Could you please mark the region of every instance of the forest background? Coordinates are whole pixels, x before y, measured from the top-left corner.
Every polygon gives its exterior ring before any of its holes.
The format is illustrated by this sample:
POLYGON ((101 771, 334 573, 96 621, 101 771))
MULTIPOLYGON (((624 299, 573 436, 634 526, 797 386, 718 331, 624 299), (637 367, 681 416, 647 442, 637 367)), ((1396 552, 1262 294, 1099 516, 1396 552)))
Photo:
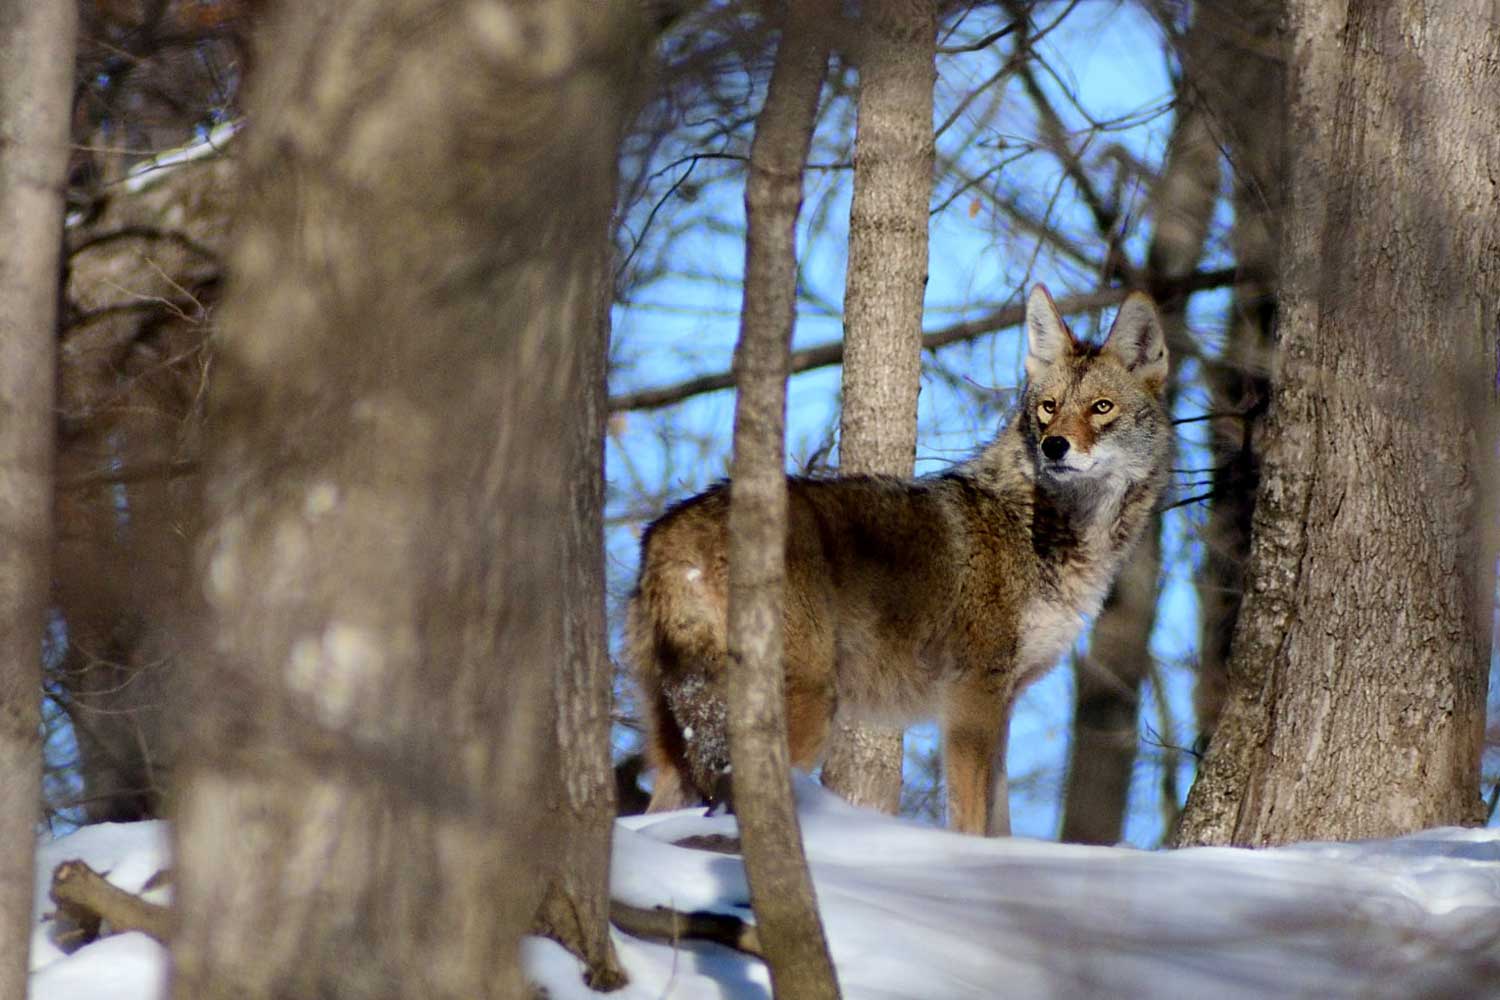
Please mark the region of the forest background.
MULTIPOLYGON (((15 412, 56 415, 55 440, 6 425, 28 460, 7 466, 17 496, 46 489, 55 525, 14 525, 19 646, 45 622, 46 808, 55 825, 176 814, 190 915, 245 891, 212 871, 255 828, 274 843, 323 844, 352 890, 402 836, 454 838, 493 863, 473 885, 456 877, 463 852, 422 854, 381 897, 397 913, 436 879, 449 886, 434 938, 504 883, 534 825, 506 804, 587 792, 575 735, 592 731, 603 616, 588 593, 625 594, 641 524, 727 471, 729 346, 760 299, 739 265, 755 228, 742 212, 776 68, 801 51, 823 70, 808 153, 789 172, 805 190, 794 255, 796 312, 790 469, 816 473, 848 465, 849 378, 882 366, 849 362, 833 384, 858 287, 927 286, 921 345, 917 472, 959 459, 992 434, 1016 387, 1021 296, 1043 280, 1078 330, 1094 335, 1129 289, 1145 289, 1159 302, 1176 366, 1171 394, 1180 440, 1171 499, 1069 667, 1029 693, 1011 733, 1016 831, 1087 842, 1276 841, 1291 836, 1355 836, 1493 816, 1500 781, 1476 778, 1493 624, 1492 427, 1495 219, 1480 183, 1498 129, 1483 129, 1497 37, 1352 5, 1344 21, 1299 3, 878 3, 793 31, 804 6, 611 4, 597 25, 572 5, 473 5, 468 33, 452 8, 354 3, 324 12, 225 2, 98 2, 48 5, 58 22, 6 30, 72 78, 69 135, 53 222, 66 217, 58 339, 3 367, 14 388, 57 383, 55 407, 14 403, 15 412), (905 41, 931 76, 917 141, 926 214, 930 253, 856 258, 859 176, 867 75, 905 41), (592 532, 594 417, 608 430, 607 583, 595 575, 592 532), (562 49, 517 54, 513 30, 574 25, 562 49), (1202 749, 1210 748, 1196 819, 1180 826, 1186 790, 1202 749), (590 347, 611 326, 607 400, 590 347), (337 843, 308 801, 346 817, 337 843), (241 105, 243 79, 260 80, 259 104, 241 105), (636 48, 653 11, 666 34, 636 48), (494 72, 465 74, 465 47, 494 72)), ((931 728, 907 737, 903 810, 937 819, 931 728)), ((622 806, 639 798, 631 690, 615 668, 614 760, 622 806)), ((235 939, 286 926, 287 899, 243 898, 235 939)), ((187 919, 179 960, 190 985, 221 929, 187 919)), ((15 673, 9 701, 27 703, 26 673, 15 673)), ((513 930, 532 902, 516 892, 513 930)))
MULTIPOLYGON (((1075 3, 949 5, 940 17, 933 109, 936 143, 916 462, 918 475, 963 459, 994 433, 1017 387, 1023 350, 1018 305, 1030 284, 1042 282, 1069 305, 1076 330, 1097 339, 1123 278, 1162 291, 1173 314, 1178 452, 1154 579, 1120 616, 1132 649, 1089 658, 1087 640, 1069 669, 1055 671, 1023 696, 1010 737, 1015 831, 1056 837, 1063 819, 1077 704, 1118 694, 1094 740, 1119 758, 1104 830, 1142 847, 1162 842, 1190 786, 1203 723, 1193 714, 1194 685, 1219 686, 1244 552, 1245 504, 1256 483, 1249 439, 1265 404, 1270 317, 1263 256, 1277 176, 1263 177, 1278 120, 1280 69, 1264 53, 1278 27, 1270 6, 1227 15, 1206 4, 1075 3), (1245 82, 1228 119, 1191 59, 1229 64, 1220 74, 1245 82)), ((745 221, 740 187, 774 49, 765 27, 732 4, 712 5, 664 41, 660 84, 625 143, 615 235, 606 510, 611 640, 617 666, 622 602, 633 581, 640 528, 667 506, 727 474, 732 404, 730 358, 738 331, 745 221)), ((164 361, 190 386, 202 367, 193 334, 140 360, 125 355, 164 333, 137 289, 101 291, 90 261, 108 271, 165 212, 181 215, 180 180, 155 202, 118 196, 149 190, 189 146, 232 161, 249 9, 232 4, 84 4, 74 165, 75 234, 108 229, 86 211, 107 195, 141 217, 109 234, 110 261, 86 238, 75 240, 86 321, 125 311, 131 329, 75 338, 64 351, 64 400, 79 431, 60 460, 80 512, 107 505, 109 519, 155 520, 164 496, 154 474, 192 472, 199 442, 189 421, 199 400, 161 377, 164 361)), ((160 698, 142 682, 125 696, 92 694, 121 687, 109 664, 158 657, 144 622, 163 573, 181 572, 181 545, 165 559, 141 551, 161 538, 144 530, 124 545, 89 526, 76 554, 65 550, 50 658, 55 678, 82 673, 91 681, 51 684, 53 805, 64 820, 133 813, 99 784, 149 785, 149 761, 131 759, 84 791, 76 727, 110 729, 109 717, 160 698), (101 570, 98 560, 133 565, 130 575, 101 570), (124 588, 80 578, 134 577, 124 588)), ((800 223, 795 373, 789 384, 788 471, 822 473, 838 468, 839 350, 847 267, 857 74, 837 53, 818 114, 800 223)), ((177 293, 154 304, 178 312, 176 327, 206 331, 220 277, 217 249, 189 247, 177 293)), ((935 732, 929 724, 907 733, 903 812, 940 821, 935 732)), ((229 166, 207 183, 187 182, 188 224, 223 240, 229 166)), ((621 669, 615 755, 627 762, 639 743, 631 685, 621 669)), ((139 757, 150 736, 97 734, 102 756, 139 757)))

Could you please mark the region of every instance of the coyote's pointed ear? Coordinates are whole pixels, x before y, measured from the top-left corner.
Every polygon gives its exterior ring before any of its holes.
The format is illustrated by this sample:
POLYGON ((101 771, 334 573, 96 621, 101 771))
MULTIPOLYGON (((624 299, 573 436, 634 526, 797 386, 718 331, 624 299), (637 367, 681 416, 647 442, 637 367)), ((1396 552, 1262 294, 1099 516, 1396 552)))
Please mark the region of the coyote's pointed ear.
POLYGON ((1153 301, 1146 293, 1136 292, 1127 297, 1121 306, 1100 353, 1114 357, 1127 369, 1142 379, 1153 392, 1159 393, 1165 385, 1168 374, 1168 355, 1164 333, 1153 301))
POLYGON ((1028 349, 1025 365, 1028 379, 1035 379, 1045 369, 1076 353, 1076 344, 1053 300, 1044 285, 1038 284, 1031 290, 1026 309, 1026 325, 1028 349))

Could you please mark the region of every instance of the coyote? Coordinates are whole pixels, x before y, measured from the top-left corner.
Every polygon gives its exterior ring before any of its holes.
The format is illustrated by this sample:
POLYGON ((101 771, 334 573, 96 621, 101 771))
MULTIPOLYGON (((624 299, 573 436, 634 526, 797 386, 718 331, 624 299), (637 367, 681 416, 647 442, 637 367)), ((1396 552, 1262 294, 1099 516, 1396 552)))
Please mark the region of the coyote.
MULTIPOLYGON (((1164 336, 1151 298, 1137 292, 1125 300, 1102 347, 1075 341, 1045 287, 1037 284, 1026 303, 1026 384, 1007 426, 975 458, 937 474, 914 479, 877 476, 790 478, 785 593, 785 690, 791 761, 804 769, 818 763, 834 716, 904 725, 934 715, 941 716, 950 826, 966 833, 985 834, 993 804, 992 766, 1002 779, 1009 711, 1020 690, 1054 665, 1097 611, 1126 556, 1141 534, 1168 477, 1171 428, 1162 400, 1169 365, 1164 336)), ((723 673, 727 668, 727 515, 733 484, 722 483, 669 509, 644 533, 639 580, 628 609, 628 642, 649 717, 647 756, 656 771, 651 811, 678 808, 717 794, 729 764, 723 673)))

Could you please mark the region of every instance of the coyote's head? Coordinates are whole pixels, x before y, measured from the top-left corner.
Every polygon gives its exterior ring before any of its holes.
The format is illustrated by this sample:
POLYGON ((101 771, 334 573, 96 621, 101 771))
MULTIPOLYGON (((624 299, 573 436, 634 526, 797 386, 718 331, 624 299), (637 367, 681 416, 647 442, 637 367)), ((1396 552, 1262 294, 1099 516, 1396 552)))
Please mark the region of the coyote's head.
POLYGON ((1055 483, 1086 482, 1112 478, 1136 481, 1152 475, 1171 429, 1161 402, 1169 367, 1164 335, 1152 299, 1143 293, 1132 293, 1123 303, 1105 342, 1100 347, 1080 343, 1072 335, 1044 286, 1036 285, 1027 302, 1028 354, 1026 360, 1027 385, 1022 398, 1024 436, 1040 479, 1055 483))

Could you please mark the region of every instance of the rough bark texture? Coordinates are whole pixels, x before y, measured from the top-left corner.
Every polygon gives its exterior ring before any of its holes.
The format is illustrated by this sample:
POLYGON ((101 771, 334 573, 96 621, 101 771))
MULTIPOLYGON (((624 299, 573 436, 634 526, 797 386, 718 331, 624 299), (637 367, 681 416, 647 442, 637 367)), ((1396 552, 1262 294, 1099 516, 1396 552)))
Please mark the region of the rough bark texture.
MULTIPOLYGON (((1075 710, 1060 835, 1067 842, 1113 844, 1122 838, 1132 775, 1137 754, 1140 688, 1151 669, 1150 637, 1155 625, 1161 563, 1161 517, 1157 515, 1123 568, 1092 630, 1088 651, 1076 660, 1075 710)), ((1153 228, 1144 279, 1157 304, 1172 358, 1191 356, 1192 348, 1186 326, 1187 295, 1173 293, 1202 257, 1217 197, 1220 176, 1219 151, 1207 112, 1194 96, 1191 83, 1185 82, 1168 146, 1166 165, 1151 198, 1153 228)), ((1182 44, 1189 50, 1203 44, 1197 21, 1182 44)), ((1169 411, 1176 394, 1176 367, 1167 391, 1169 411)))
POLYGON ((1492 166, 1500 155, 1500 23, 1486 0, 1412 8, 1362 1, 1339 7, 1292 2, 1291 202, 1282 249, 1281 346, 1243 606, 1235 637, 1225 713, 1188 802, 1178 842, 1265 844, 1297 839, 1376 837, 1483 819, 1478 787, 1491 624, 1493 556, 1476 530, 1478 492, 1489 486, 1492 440, 1480 436, 1492 399, 1496 324, 1500 317, 1500 235, 1492 166))
POLYGON ((0 394, 0 672, 0 841, 6 845, 0 892, 0 996, 22 997, 26 995, 42 760, 40 738, 41 651, 50 576, 56 332, 63 216, 77 14, 72 0, 37 0, 0 6, 0 394))
POLYGON ((1241 275, 1232 292, 1224 353, 1204 364, 1213 413, 1211 496, 1203 532, 1204 559, 1197 581, 1201 620, 1200 657, 1194 700, 1199 746, 1206 746, 1215 730, 1225 695, 1231 642, 1244 592, 1244 572, 1250 546, 1251 522, 1259 478, 1260 434, 1269 397, 1281 231, 1285 197, 1286 65, 1280 27, 1285 14, 1284 0, 1258 0, 1254 3, 1215 0, 1197 5, 1195 21, 1207 43, 1184 52, 1185 63, 1211 112, 1230 165, 1234 219, 1230 241, 1241 275))
MULTIPOLYGON (((936 29, 934 0, 874 0, 864 6, 858 38, 859 85, 846 291, 839 460, 841 473, 910 476, 914 462, 924 294, 928 276, 928 220, 934 170, 933 101, 936 29)), ((823 783, 855 804, 894 814, 899 809, 902 785, 903 741, 901 729, 842 723, 836 729, 822 773, 823 783)))
POLYGON ((605 369, 609 331, 608 284, 597 286, 595 336, 580 335, 575 345, 574 414, 570 427, 574 466, 567 475, 571 486, 564 577, 564 657, 554 683, 559 779, 553 791, 553 828, 556 833, 553 867, 540 913, 539 932, 556 939, 585 962, 585 980, 595 990, 612 990, 626 983, 609 935, 609 890, 610 844, 615 816, 615 774, 611 758, 611 713, 614 673, 608 653, 605 615, 604 512, 604 472, 607 392, 605 369))
POLYGON ((515 943, 534 915, 550 840, 535 821, 554 770, 551 680, 565 649, 557 570, 565 555, 572 453, 572 340, 594 329, 618 138, 648 33, 643 6, 630 0, 451 4, 430 0, 356 0, 338 5, 286 4, 269 27, 254 93, 244 202, 211 390, 201 587, 208 604, 207 633, 191 670, 190 740, 176 812, 180 920, 173 995, 195 999, 305 996, 475 998, 521 996, 515 943))
POLYGON ((765 103, 757 122, 745 192, 747 227, 744 304, 735 362, 738 378, 732 472, 734 496, 729 515, 729 731, 735 802, 752 902, 775 993, 785 997, 837 997, 839 993, 808 871, 792 794, 784 701, 782 596, 784 591, 787 488, 783 464, 787 360, 795 318, 797 262, 794 230, 801 204, 803 175, 829 53, 827 33, 837 10, 826 0, 789 4, 765 103))

